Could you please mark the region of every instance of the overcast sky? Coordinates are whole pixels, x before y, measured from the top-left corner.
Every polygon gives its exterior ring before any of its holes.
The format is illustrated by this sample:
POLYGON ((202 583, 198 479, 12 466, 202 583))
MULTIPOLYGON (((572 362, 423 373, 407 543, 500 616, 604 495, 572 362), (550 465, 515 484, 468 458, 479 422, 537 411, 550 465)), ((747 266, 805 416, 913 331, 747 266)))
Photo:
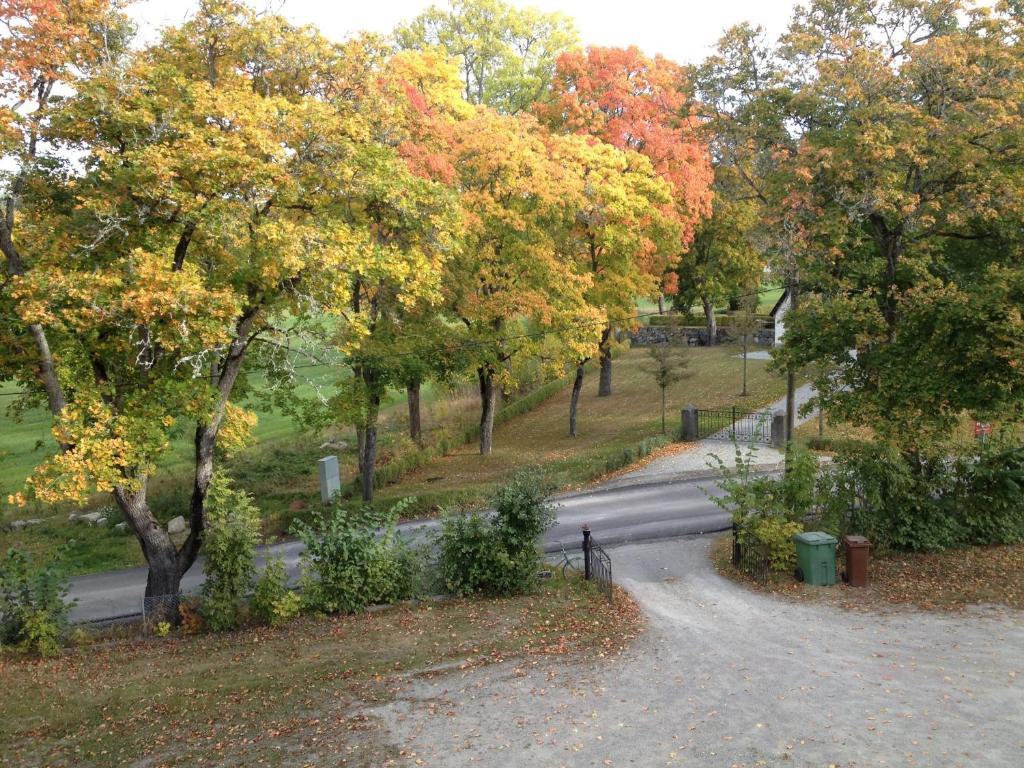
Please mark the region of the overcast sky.
MULTIPOLYGON (((682 63, 699 61, 713 48, 722 31, 737 22, 746 20, 763 25, 773 37, 783 30, 797 0, 678 0, 674 2, 641 0, 511 0, 513 5, 560 11, 574 18, 584 44, 616 46, 637 45, 648 54, 661 53, 682 63)), ((316 24, 327 37, 341 39, 361 30, 388 33, 398 22, 412 18, 434 3, 428 0, 256 0, 254 8, 280 8, 284 15, 295 22, 316 24)), ((151 33, 163 25, 180 23, 197 4, 189 0, 144 0, 133 5, 131 12, 144 32, 151 33)), ((438 5, 447 6, 447 0, 439 0, 438 5)))

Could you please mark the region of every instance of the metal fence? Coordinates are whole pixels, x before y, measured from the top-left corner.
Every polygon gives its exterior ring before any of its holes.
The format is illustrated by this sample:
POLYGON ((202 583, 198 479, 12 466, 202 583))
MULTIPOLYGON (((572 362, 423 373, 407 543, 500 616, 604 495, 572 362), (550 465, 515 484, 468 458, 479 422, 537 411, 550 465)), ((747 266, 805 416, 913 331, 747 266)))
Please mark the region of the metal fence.
POLYGON ((697 438, 702 439, 710 439, 735 440, 739 442, 772 444, 772 413, 768 411, 751 411, 734 408, 728 409, 697 409, 697 438))
POLYGON ((182 598, 180 594, 147 596, 142 599, 142 622, 145 627, 151 627, 163 621, 173 623, 177 621, 178 613, 182 598))
POLYGON ((614 598, 611 558, 593 538, 589 529, 586 525, 583 530, 584 572, 586 580, 595 582, 599 589, 610 599, 614 598))
POLYGON ((766 585, 771 569, 771 559, 769 547, 762 543, 749 544, 742 541, 742 527, 734 523, 732 529, 733 538, 732 545, 732 564, 759 584, 766 585))

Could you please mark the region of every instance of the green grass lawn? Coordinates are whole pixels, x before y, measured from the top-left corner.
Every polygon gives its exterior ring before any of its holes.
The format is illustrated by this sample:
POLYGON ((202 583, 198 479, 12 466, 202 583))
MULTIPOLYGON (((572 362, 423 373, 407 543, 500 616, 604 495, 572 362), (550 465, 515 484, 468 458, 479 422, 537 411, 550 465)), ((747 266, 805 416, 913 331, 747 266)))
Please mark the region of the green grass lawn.
MULTIPOLYGON (((613 367, 613 394, 609 397, 597 397, 597 372, 588 372, 579 409, 578 438, 568 437, 569 386, 531 412, 495 429, 493 455, 480 457, 474 445, 467 445, 407 475, 400 484, 384 489, 380 497, 385 500, 413 495, 420 499, 422 509, 459 501, 479 502, 520 466, 542 466, 556 485, 565 487, 585 482, 605 473, 609 460, 642 440, 660 433, 660 393, 651 375, 642 369, 649 365, 647 350, 633 349, 617 354, 613 367)), ((681 407, 691 403, 700 407, 716 407, 734 404, 758 408, 785 394, 785 380, 767 369, 768 361, 748 360, 748 397, 741 398, 742 366, 738 347, 729 346, 687 349, 692 376, 671 387, 668 392, 668 422, 671 435, 679 428, 681 407)))
MULTIPOLYGON (((624 452, 660 432, 660 394, 646 368, 648 352, 637 349, 616 353, 612 397, 598 398, 596 370, 588 372, 579 413, 579 437, 568 438, 568 385, 533 410, 496 427, 493 455, 480 457, 475 443, 462 444, 462 434, 478 420, 478 397, 470 385, 452 390, 424 388, 423 421, 428 442, 446 435, 455 447, 449 455, 431 460, 379 491, 377 504, 388 505, 403 497, 416 496, 411 516, 431 516, 441 508, 481 502, 518 468, 531 465, 543 466, 553 483, 563 488, 583 484, 622 464, 624 452)), ((264 515, 264 532, 271 541, 287 532, 293 520, 320 506, 316 460, 327 452, 339 454, 344 482, 355 477, 355 442, 350 429, 324 432, 305 430, 280 413, 261 413, 253 446, 225 463, 239 486, 253 493, 264 515), (345 441, 346 447, 320 448, 326 439, 345 441)), ((105 526, 96 528, 67 521, 69 509, 31 506, 25 509, 3 508, 0 521, 38 516, 43 524, 18 531, 0 530, 0 548, 14 546, 47 556, 70 540, 68 562, 74 573, 89 572, 142 564, 142 557, 134 537, 105 526)), ((742 362, 735 346, 687 349, 692 376, 672 387, 668 394, 669 432, 678 429, 680 408, 689 402, 704 408, 736 404, 754 408, 784 395, 784 379, 767 371, 767 361, 749 361, 749 397, 740 398, 742 362)), ((186 511, 190 486, 190 446, 184 437, 176 441, 151 484, 151 503, 163 522, 186 511)), ((43 415, 35 412, 20 422, 4 421, 3 428, 13 426, 17 438, 2 441, 12 456, 4 458, 3 474, 11 491, 43 456, 43 449, 32 450, 48 424, 43 415)), ((404 436, 406 425, 404 393, 394 393, 381 416, 381 465, 398 460, 412 445, 404 436)), ((120 520, 115 510, 109 521, 120 520)))
POLYGON ((4 766, 237 765, 267 764, 381 766, 400 756, 379 736, 378 723, 360 714, 362 708, 397 697, 409 680, 442 664, 478 666, 511 657, 529 658, 549 653, 612 655, 628 644, 641 625, 639 610, 624 592, 611 603, 581 580, 556 577, 535 595, 501 600, 453 600, 348 616, 298 619, 279 629, 255 628, 226 633, 141 639, 102 640, 94 645, 67 650, 60 658, 37 661, 0 656, 0 683, 7 693, 0 714, 0 761, 4 766))

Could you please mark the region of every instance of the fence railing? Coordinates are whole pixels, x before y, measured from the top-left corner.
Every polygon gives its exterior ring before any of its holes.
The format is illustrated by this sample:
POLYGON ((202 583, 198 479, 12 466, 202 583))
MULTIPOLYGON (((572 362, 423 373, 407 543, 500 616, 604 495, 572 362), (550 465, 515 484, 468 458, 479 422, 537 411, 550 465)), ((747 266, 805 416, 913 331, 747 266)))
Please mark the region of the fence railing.
POLYGON ((151 627, 163 621, 173 623, 177 621, 178 613, 182 598, 181 594, 170 594, 157 596, 145 596, 142 601, 142 622, 145 627, 151 627))
POLYGON ((702 439, 707 438, 771 444, 773 414, 769 411, 752 411, 735 408, 725 409, 697 409, 697 438, 702 439))
POLYGON ((732 562, 734 566, 760 584, 766 584, 771 570, 771 562, 770 551, 767 545, 760 543, 752 544, 743 542, 741 525, 734 523, 732 529, 732 562))
POLYGON ((594 582, 597 586, 609 599, 613 599, 614 595, 611 558, 593 538, 589 527, 583 526, 583 533, 584 571, 585 579, 594 582))

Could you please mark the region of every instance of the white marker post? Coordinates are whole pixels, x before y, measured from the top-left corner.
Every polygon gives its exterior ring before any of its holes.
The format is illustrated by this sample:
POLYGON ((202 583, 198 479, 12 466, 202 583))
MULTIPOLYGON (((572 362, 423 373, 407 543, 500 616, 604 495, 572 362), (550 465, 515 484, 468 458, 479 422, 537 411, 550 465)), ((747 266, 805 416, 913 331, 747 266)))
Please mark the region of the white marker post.
POLYGON ((334 496, 340 492, 341 486, 338 457, 333 455, 324 457, 319 460, 319 473, 321 492, 321 497, 324 504, 329 503, 333 500, 334 496))

